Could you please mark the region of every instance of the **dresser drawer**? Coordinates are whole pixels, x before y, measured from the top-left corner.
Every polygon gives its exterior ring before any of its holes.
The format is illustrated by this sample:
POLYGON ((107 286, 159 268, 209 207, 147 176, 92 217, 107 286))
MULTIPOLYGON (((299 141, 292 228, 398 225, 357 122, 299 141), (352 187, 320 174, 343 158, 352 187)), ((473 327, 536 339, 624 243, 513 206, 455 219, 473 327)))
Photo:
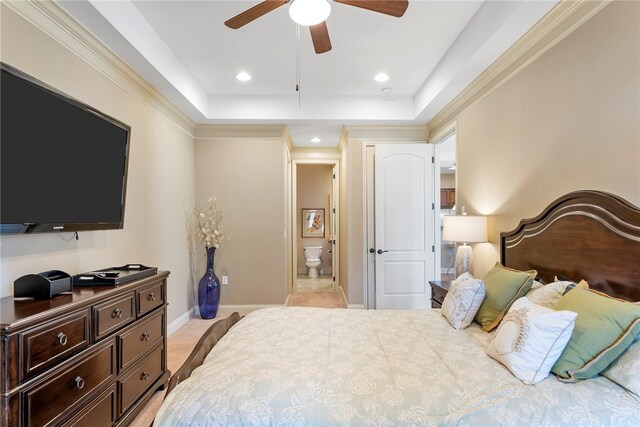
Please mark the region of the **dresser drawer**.
POLYGON ((140 324, 118 335, 117 339, 119 348, 118 359, 118 365, 119 371, 123 371, 136 361, 139 356, 147 352, 163 339, 164 311, 155 315, 149 319, 144 321, 140 324))
POLYGON ((124 413, 128 408, 133 403, 162 375, 163 369, 162 363, 163 347, 159 346, 156 350, 151 353, 138 367, 134 369, 128 374, 122 377, 118 380, 118 384, 120 405, 119 404, 120 414, 124 413))
POLYGON ((116 388, 114 383, 110 388, 80 410, 78 414, 64 424, 63 427, 83 427, 87 426, 98 427, 109 427, 116 421, 116 388))
POLYGON ((59 361, 81 350, 89 345, 89 316, 87 310, 83 310, 46 325, 34 328, 20 334, 22 367, 23 379, 40 372, 59 361))
POLYGON ((138 316, 141 316, 164 304, 164 282, 156 283, 145 288, 136 291, 137 311, 138 316))
POLYGON ((102 338, 112 332, 131 322, 135 319, 134 308, 134 294, 130 292, 127 296, 92 307, 94 324, 94 336, 96 340, 102 338))
POLYGON ((74 363, 71 367, 29 390, 25 394, 25 414, 28 426, 42 426, 54 423, 70 408, 85 397, 97 391, 115 378, 115 343, 112 339, 110 344, 103 347, 96 351, 89 350, 87 355, 74 363))

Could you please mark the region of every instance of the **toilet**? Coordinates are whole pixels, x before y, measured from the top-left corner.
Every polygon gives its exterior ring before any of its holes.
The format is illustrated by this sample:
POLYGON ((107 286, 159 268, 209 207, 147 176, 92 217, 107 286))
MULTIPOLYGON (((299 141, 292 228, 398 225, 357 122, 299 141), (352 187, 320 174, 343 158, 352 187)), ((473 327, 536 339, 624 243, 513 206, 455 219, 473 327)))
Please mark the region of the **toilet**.
POLYGON ((322 246, 309 246, 304 248, 304 252, 306 265, 309 270, 309 278, 318 278, 318 268, 321 264, 322 246))

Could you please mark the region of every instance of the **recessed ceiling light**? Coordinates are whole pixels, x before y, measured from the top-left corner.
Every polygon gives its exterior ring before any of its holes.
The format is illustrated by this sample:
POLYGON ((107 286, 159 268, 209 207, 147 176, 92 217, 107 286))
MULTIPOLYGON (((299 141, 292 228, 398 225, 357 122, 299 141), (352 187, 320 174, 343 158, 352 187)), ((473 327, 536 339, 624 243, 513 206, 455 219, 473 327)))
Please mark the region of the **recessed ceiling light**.
POLYGON ((321 138, 317 137, 312 137, 314 138, 311 138, 310 142, 314 143, 318 143, 321 142, 321 138))
POLYGON ((388 80, 389 80, 389 76, 385 73, 378 73, 374 78, 375 81, 380 82, 384 82, 388 80))
POLYGON ((248 81, 252 79, 251 75, 250 75, 246 72, 242 71, 244 72, 241 72, 236 75, 236 79, 240 81, 248 81))
POLYGON ((384 87, 386 88, 381 89, 381 92, 385 95, 389 95, 392 90, 392 89, 388 87, 384 87))

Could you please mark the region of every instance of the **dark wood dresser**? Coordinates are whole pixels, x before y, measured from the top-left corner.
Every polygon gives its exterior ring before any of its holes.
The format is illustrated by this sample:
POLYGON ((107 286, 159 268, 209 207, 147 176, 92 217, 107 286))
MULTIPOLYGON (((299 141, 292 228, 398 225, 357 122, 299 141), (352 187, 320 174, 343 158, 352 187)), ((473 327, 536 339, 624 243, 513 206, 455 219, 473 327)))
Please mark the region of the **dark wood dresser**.
POLYGON ((46 300, 18 299, 7 297, 0 299, 0 348, 1 426, 36 426, 53 425, 76 426, 107 426, 128 424, 145 404, 156 389, 166 386, 170 375, 166 365, 166 297, 168 272, 160 272, 155 275, 117 286, 76 286, 72 293, 61 294, 46 300))

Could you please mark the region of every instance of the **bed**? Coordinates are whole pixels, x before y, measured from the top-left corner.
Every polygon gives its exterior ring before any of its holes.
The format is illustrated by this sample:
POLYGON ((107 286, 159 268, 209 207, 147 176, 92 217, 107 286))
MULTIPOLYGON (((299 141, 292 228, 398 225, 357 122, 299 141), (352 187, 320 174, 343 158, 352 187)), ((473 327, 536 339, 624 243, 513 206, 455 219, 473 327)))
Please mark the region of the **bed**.
MULTIPOLYGON (((258 310, 241 319, 235 315, 212 326, 185 364, 172 378, 167 396, 156 417, 155 426, 184 425, 315 425, 596 425, 637 426, 640 422, 640 397, 603 376, 568 384, 557 380, 551 375, 535 385, 526 385, 485 352, 495 333, 482 332, 476 323, 463 330, 452 329, 438 310, 379 311, 302 308, 289 307, 258 310)), ((506 266, 522 270, 536 268, 542 281, 550 281, 557 275, 578 281, 584 278, 594 288, 631 301, 640 301, 640 210, 614 195, 595 191, 582 191, 568 194, 556 200, 537 217, 522 221, 515 230, 501 234, 501 259, 506 266)))

